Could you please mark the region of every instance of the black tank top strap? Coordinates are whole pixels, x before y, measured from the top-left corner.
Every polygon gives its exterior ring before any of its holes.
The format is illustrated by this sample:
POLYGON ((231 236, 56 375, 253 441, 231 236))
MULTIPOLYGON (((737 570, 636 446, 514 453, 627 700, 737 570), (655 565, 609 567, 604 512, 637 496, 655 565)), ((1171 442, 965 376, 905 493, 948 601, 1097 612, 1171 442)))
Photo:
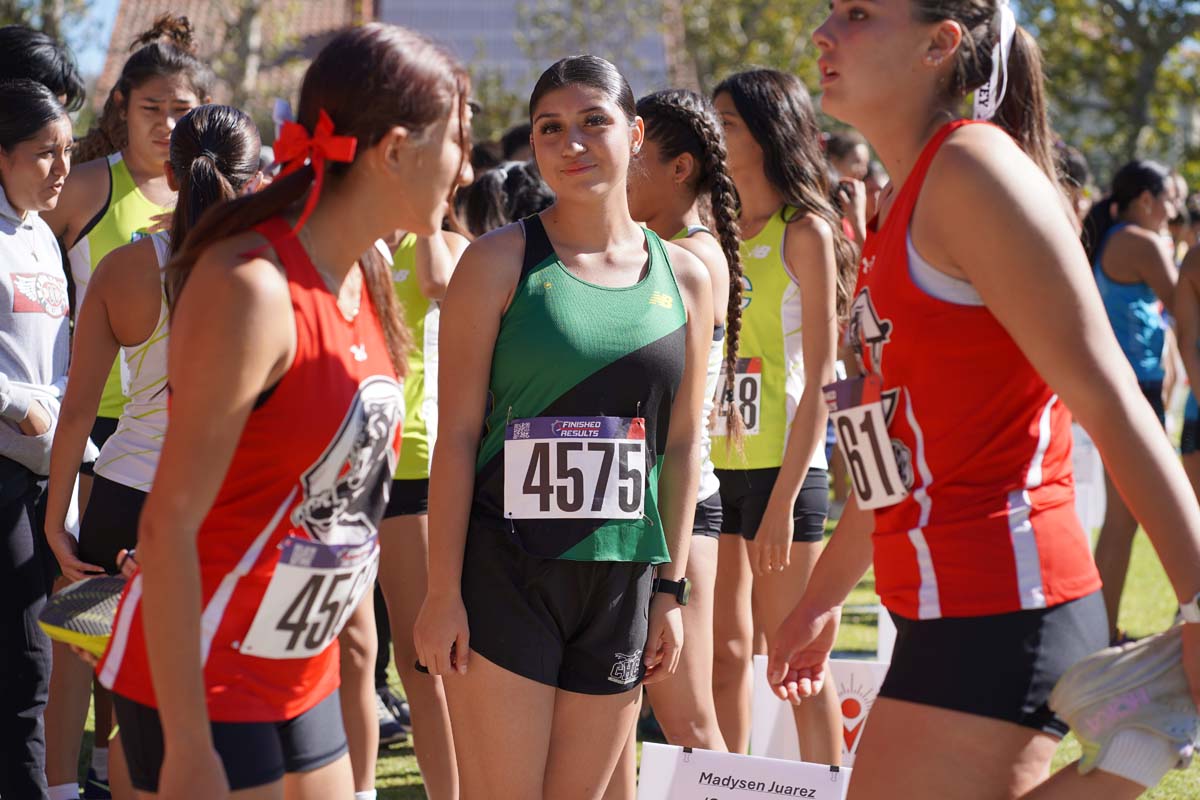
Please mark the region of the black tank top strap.
POLYGON ((521 277, 521 281, 535 268, 554 252, 553 248, 539 214, 534 214, 521 220, 525 238, 525 246, 521 277))

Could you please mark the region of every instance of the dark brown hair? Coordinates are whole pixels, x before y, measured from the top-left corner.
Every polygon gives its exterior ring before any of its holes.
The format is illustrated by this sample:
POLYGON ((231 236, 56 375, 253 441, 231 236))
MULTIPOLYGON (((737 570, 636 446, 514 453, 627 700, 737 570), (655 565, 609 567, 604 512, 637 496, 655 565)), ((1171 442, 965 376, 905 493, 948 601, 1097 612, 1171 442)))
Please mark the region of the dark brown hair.
POLYGON ((657 92, 639 99, 636 109, 646 125, 646 137, 658 145, 660 157, 665 163, 686 152, 692 155, 696 165, 690 185, 694 192, 707 194, 716 235, 728 265, 730 279, 726 326, 726 384, 720 401, 728 415, 731 444, 737 445, 744 432, 744 423, 733 399, 740 336, 743 286, 743 267, 740 252, 741 237, 738 222, 738 203, 736 189, 726 167, 726 152, 723 129, 710 102, 700 94, 689 90, 676 89, 657 92))
POLYGON ((170 162, 179 186, 178 199, 172 218, 170 231, 171 253, 178 251, 184 242, 188 231, 194 227, 207 209, 221 202, 234 199, 258 172, 261 145, 258 131, 250 117, 239 109, 223 105, 202 105, 192 110, 180 120, 172 132, 170 143, 170 162))
POLYGON ((560 59, 544 71, 536 83, 529 100, 529 114, 531 121, 537 105, 545 94, 564 87, 579 85, 599 90, 608 96, 621 110, 631 123, 637 116, 635 99, 630 85, 613 64, 602 58, 592 55, 577 55, 560 59))
MULTIPOLYGON (((1031 34, 1018 26, 1007 65, 1007 82, 1004 98, 992 122, 1007 131, 1023 150, 1056 185, 1059 181, 1053 152, 1054 136, 1048 119, 1041 51, 1031 34)), ((962 30, 962 40, 957 52, 949 88, 951 98, 959 101, 990 81, 993 68, 993 51, 1000 37, 1001 17, 997 0, 912 0, 916 20, 930 24, 950 20, 958 23, 962 30)))
MULTIPOLYGON (((312 133, 322 110, 331 117, 336 134, 355 137, 359 156, 380 141, 394 126, 405 126, 417 137, 459 109, 459 130, 465 159, 469 146, 465 102, 469 92, 469 76, 463 67, 447 52, 427 38, 402 27, 380 23, 342 30, 324 47, 310 65, 302 83, 296 121, 312 133)), ((313 185, 315 174, 311 165, 305 165, 257 193, 218 205, 203 216, 167 267, 167 292, 173 307, 201 253, 212 244, 245 231, 265 220, 297 210, 313 185)), ((365 284, 383 327, 390 357, 399 375, 404 375, 410 338, 393 291, 391 274, 381 254, 372 248, 360 258, 365 284)), ((326 181, 337 181, 350 169, 351 163, 327 162, 326 181)))
POLYGON ((74 160, 80 163, 107 156, 127 146, 127 125, 125 117, 131 92, 152 78, 182 74, 186 75, 199 101, 204 102, 210 95, 215 79, 211 69, 195 55, 192 26, 187 17, 164 14, 155 20, 154 25, 135 39, 130 47, 132 54, 123 66, 119 79, 110 92, 100 115, 84 137, 75 145, 74 160))
POLYGON ((771 69, 755 69, 730 76, 718 84, 713 94, 727 93, 754 139, 763 150, 763 167, 765 176, 772 187, 784 200, 783 219, 788 223, 810 214, 823 220, 830 228, 834 241, 836 268, 836 312, 839 318, 846 316, 855 279, 857 256, 856 248, 845 236, 842 225, 842 216, 831 201, 828 166, 821 148, 821 133, 809 93, 797 76, 771 69))

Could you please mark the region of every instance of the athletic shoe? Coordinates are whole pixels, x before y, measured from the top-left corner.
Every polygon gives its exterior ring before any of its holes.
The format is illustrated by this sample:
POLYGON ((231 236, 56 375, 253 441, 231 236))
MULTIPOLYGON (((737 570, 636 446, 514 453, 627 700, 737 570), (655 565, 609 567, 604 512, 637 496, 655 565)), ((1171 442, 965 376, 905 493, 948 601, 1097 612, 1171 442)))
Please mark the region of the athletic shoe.
POLYGON ((96 775, 94 769, 89 768, 86 780, 84 784, 81 796, 82 800, 111 800, 112 796, 107 780, 101 781, 96 775))
POLYGON ((410 707, 406 700, 396 696, 387 686, 377 689, 377 693, 406 733, 411 733, 412 728, 410 707))
POLYGON ((381 696, 377 692, 376 697, 376 703, 379 726, 379 745, 388 745, 404 741, 407 737, 407 733, 402 728, 381 696))
POLYGON ((98 657, 103 656, 111 634, 114 617, 120 596, 126 585, 125 578, 112 576, 100 576, 82 580, 51 596, 47 602, 39 618, 39 623, 50 638, 81 648, 98 657))
POLYGON ((1187 768, 1200 741, 1200 713, 1192 699, 1182 661, 1182 628, 1174 627, 1164 632, 1123 646, 1107 648, 1084 659, 1069 669, 1058 682, 1050 697, 1049 706, 1069 724, 1081 744, 1083 752, 1079 769, 1083 775, 1101 765, 1117 733, 1128 730, 1142 731, 1163 740, 1177 756, 1175 768, 1187 768))

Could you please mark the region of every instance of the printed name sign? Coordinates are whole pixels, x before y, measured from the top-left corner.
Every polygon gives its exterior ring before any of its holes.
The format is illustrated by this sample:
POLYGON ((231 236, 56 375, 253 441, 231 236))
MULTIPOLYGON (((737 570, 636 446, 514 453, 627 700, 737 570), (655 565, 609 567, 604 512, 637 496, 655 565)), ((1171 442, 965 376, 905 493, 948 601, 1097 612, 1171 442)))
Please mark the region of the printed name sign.
POLYGON ((808 763, 709 751, 647 742, 643 746, 637 800, 761 800, 765 797, 806 798, 813 800, 844 800, 850 776, 850 769, 808 763))
MULTIPOLYGON (((750 748, 753 755, 773 758, 799 760, 801 756, 791 704, 781 700, 771 692, 767 679, 767 656, 755 655, 754 660, 754 680, 752 700, 752 724, 750 748)), ((843 659, 831 659, 832 677, 838 690, 843 718, 843 742, 842 765, 852 766, 867 718, 887 671, 888 663, 843 659)))

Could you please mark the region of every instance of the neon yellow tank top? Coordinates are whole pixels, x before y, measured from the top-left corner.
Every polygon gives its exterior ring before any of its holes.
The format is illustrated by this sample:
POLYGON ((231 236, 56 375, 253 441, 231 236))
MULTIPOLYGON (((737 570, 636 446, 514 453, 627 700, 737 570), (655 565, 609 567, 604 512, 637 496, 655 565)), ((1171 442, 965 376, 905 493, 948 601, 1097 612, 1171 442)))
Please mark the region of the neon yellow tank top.
MULTIPOLYGON (((69 260, 75 285, 76 309, 81 306, 90 277, 104 256, 113 250, 147 235, 146 230, 154 224, 153 217, 171 211, 170 207, 159 206, 146 198, 137 187, 119 152, 107 157, 110 173, 110 193, 108 203, 95 225, 91 227, 69 252, 69 260)), ((97 415, 108 418, 119 418, 127 400, 126 391, 129 381, 123 355, 118 355, 104 387, 97 415)))
MULTIPOLYGON (((791 211, 786 207, 771 218, 757 235, 742 242, 740 248, 743 265, 743 298, 737 373, 734 400, 746 424, 742 453, 726 445, 725 418, 718 417, 713 436, 712 459, 717 469, 749 469, 776 468, 780 466, 793 419, 804 387, 804 372, 800 291, 783 260, 784 237, 786 230, 784 216, 791 211)), ((827 469, 823 440, 809 466, 827 469)))
POLYGON ((440 307, 422 294, 415 270, 415 254, 416 236, 410 232, 402 240, 393 255, 393 285, 414 343, 408 359, 408 372, 404 382, 405 417, 403 424, 403 438, 395 478, 401 480, 428 479, 437 428, 438 335, 440 307))

